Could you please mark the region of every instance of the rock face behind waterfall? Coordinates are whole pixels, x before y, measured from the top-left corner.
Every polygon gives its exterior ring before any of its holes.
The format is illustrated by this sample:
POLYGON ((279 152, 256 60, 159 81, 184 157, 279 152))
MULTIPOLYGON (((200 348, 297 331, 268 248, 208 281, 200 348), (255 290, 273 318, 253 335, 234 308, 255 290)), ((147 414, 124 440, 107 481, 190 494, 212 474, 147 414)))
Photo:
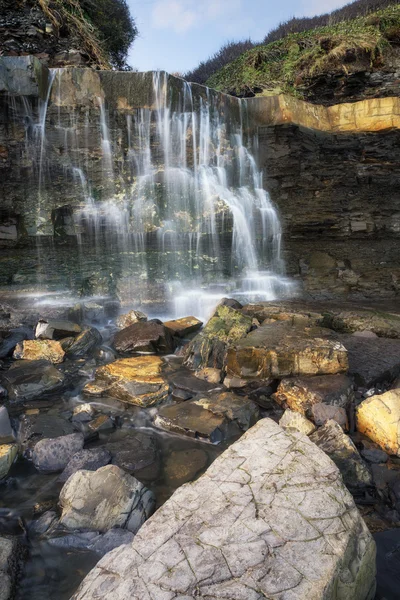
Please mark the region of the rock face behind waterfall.
POLYGON ((331 460, 302 434, 284 431, 270 419, 263 419, 218 458, 199 480, 182 486, 142 527, 132 544, 117 549, 104 557, 82 583, 72 600, 146 600, 169 600, 181 598, 224 598, 232 600, 252 600, 288 598, 303 600, 314 598, 329 600, 372 600, 375 589, 375 544, 344 485, 337 469, 331 460))

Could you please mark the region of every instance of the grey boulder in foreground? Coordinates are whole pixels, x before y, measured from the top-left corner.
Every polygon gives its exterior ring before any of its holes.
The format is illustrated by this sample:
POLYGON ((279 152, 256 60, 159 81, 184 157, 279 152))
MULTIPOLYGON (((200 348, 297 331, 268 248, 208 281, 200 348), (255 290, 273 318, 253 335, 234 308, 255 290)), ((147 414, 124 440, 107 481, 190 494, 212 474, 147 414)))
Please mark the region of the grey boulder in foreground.
POLYGON ((72 600, 165 600, 197 598, 235 600, 369 600, 373 598, 375 587, 375 545, 334 463, 303 434, 283 430, 270 419, 263 419, 221 455, 197 481, 182 486, 142 527, 131 544, 120 547, 107 554, 87 576, 72 600))

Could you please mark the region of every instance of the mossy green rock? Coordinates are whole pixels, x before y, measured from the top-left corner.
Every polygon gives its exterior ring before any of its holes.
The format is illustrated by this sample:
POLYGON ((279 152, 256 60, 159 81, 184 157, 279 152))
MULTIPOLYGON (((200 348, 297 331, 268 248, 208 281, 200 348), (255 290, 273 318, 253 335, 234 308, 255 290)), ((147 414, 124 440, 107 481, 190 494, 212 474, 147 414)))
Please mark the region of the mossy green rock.
POLYGON ((236 342, 246 336, 250 330, 252 325, 252 318, 231 307, 223 305, 219 305, 213 315, 204 328, 192 341, 187 348, 185 356, 185 365, 191 368, 197 369, 207 367, 222 368, 224 361, 227 348, 230 344, 236 342))

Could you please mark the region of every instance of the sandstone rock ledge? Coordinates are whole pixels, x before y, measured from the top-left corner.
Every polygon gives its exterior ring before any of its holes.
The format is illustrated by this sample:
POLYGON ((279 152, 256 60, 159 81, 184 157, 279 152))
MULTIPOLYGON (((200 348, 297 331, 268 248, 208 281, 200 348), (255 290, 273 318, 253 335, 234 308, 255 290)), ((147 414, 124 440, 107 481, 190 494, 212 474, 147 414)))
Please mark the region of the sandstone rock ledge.
POLYGON ((371 600, 375 587, 375 544, 343 483, 337 468, 329 458, 302 434, 284 431, 270 419, 263 419, 220 456, 198 481, 183 486, 143 525, 132 544, 121 547, 106 555, 87 576, 72 600, 110 599, 117 600, 187 600, 194 598, 237 600, 320 600, 371 600))

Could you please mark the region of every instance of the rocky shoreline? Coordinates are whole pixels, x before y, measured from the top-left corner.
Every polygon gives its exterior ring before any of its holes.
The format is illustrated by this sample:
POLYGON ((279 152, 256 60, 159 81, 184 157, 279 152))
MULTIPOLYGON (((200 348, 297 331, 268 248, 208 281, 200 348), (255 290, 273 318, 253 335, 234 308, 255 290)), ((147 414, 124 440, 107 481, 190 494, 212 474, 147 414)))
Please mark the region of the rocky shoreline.
MULTIPOLYGON (((317 500, 330 468, 344 504, 353 516, 342 531, 346 538, 337 554, 337 565, 322 566, 315 583, 337 589, 336 577, 343 583, 343 556, 359 560, 350 588, 318 598, 373 598, 374 548, 370 532, 377 535, 379 560, 380 539, 395 546, 400 525, 400 463, 399 456, 400 390, 400 315, 352 305, 342 306, 298 301, 241 305, 235 300, 224 299, 206 324, 192 317, 163 322, 134 310, 124 315, 115 301, 84 301, 70 308, 50 308, 39 315, 5 305, 1 307, 0 369, 0 466, 1 484, 0 531, 5 585, 3 599, 20 598, 34 554, 43 546, 90 554, 89 568, 105 553, 116 548, 85 581, 75 598, 110 597, 96 593, 103 563, 133 565, 132 550, 153 538, 148 532, 157 530, 161 540, 163 525, 177 501, 182 508, 198 493, 200 503, 214 493, 216 511, 218 493, 207 489, 210 480, 232 469, 232 480, 238 483, 232 463, 236 452, 245 452, 256 506, 270 506, 262 518, 274 529, 281 520, 294 528, 292 513, 273 518, 278 506, 266 500, 271 488, 293 477, 293 485, 311 486, 309 511, 317 500), (283 450, 274 437, 290 447, 291 461, 298 443, 303 449, 305 473, 299 462, 268 475, 271 457, 283 450), (366 543, 362 552, 353 545, 361 526, 366 543), (316 464, 324 465, 323 474, 318 475, 316 464), (30 488, 28 502, 24 487, 30 488)), ((167 596, 163 584, 153 597, 192 597, 193 589, 201 588, 200 597, 209 597, 211 586, 217 585, 219 597, 248 598, 249 578, 262 544, 264 561, 275 561, 291 537, 276 545, 254 530, 255 538, 245 548, 242 533, 235 534, 232 543, 245 565, 237 576, 230 558, 224 586, 212 573, 203 588, 198 573, 185 590, 180 587, 187 573, 175 558, 168 569, 178 575, 167 596), (233 579, 242 591, 229 591, 233 579)), ((181 512, 187 531, 182 553, 194 528, 204 530, 204 536, 211 535, 207 519, 195 509, 181 512)), ((145 598, 157 580, 144 582, 141 575, 132 580, 131 598, 145 598)), ((291 586, 301 598, 313 592, 305 583, 309 566, 304 565, 303 577, 291 586)), ((51 597, 45 575, 31 598, 51 597)), ((69 598, 86 572, 81 572, 59 598, 69 598)), ((282 598, 283 588, 273 591, 267 585, 256 593, 282 598)), ((155 555, 165 554, 164 542, 155 537, 155 555)), ((116 584, 114 598, 126 597, 124 588, 116 584)), ((294 565, 304 551, 300 545, 291 558, 294 565)), ((385 595, 378 568, 378 599, 385 595)), ((217 509, 228 514, 236 512, 230 503, 217 509)), ((238 502, 245 504, 241 482, 238 502)), ((240 526, 236 516, 227 528, 240 526)), ((322 505, 329 514, 329 502, 322 505)))

